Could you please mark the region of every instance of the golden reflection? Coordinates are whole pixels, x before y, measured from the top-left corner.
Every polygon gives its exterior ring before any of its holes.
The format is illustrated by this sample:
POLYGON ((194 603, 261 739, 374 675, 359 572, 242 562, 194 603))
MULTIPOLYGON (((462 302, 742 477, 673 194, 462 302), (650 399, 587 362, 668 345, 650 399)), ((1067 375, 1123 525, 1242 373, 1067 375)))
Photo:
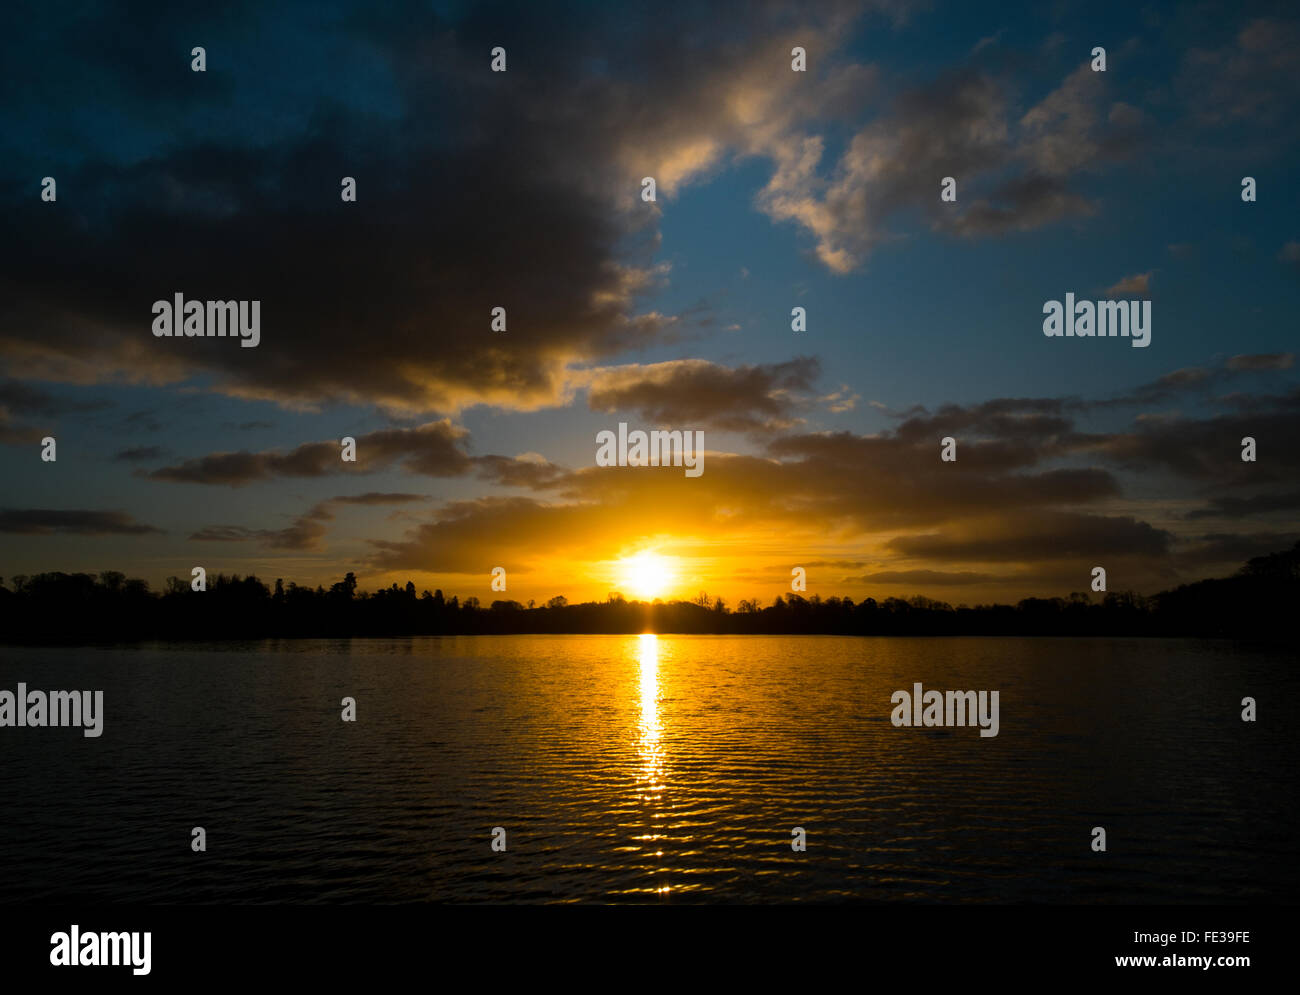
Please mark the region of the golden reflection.
POLYGON ((645 632, 637 643, 638 662, 641 666, 641 723, 637 731, 637 750, 641 759, 641 768, 637 775, 637 799, 642 806, 645 829, 634 839, 644 856, 651 858, 649 867, 650 881, 646 891, 665 899, 671 890, 670 884, 660 884, 667 869, 657 863, 663 858, 663 841, 667 836, 661 831, 668 813, 663 811, 664 773, 663 723, 659 716, 659 637, 652 632, 645 632))
MULTIPOLYGON (((659 651, 657 636, 651 632, 639 636, 639 658, 641 705, 638 745, 641 763, 638 779, 638 800, 649 807, 647 814, 650 822, 643 834, 636 838, 646 854, 658 859, 663 857, 661 842, 665 836, 659 831, 659 821, 666 814, 660 810, 661 795, 664 789, 663 776, 664 759, 661 739, 663 730, 659 713, 660 687, 658 675, 659 651)), ((670 885, 652 885, 648 890, 665 898, 670 890, 670 885)), ((657 870, 651 869, 652 880, 657 870)))
POLYGON ((661 781, 662 767, 661 739, 662 727, 658 708, 660 693, 658 677, 658 662, 659 650, 657 636, 651 632, 639 636, 640 689, 641 695, 641 718, 639 730, 639 749, 642 765, 640 781, 642 787, 641 800, 657 800, 663 788, 661 781))

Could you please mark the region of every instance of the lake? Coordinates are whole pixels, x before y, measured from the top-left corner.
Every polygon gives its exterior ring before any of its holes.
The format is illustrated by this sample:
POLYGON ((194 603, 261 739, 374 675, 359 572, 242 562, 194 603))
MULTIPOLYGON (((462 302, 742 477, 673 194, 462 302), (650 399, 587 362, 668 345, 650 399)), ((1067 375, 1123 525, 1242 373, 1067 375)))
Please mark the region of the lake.
POLYGON ((1205 640, 660 636, 437 637, 83 648, 0 647, 0 689, 104 690, 104 729, 97 739, 70 728, 0 728, 0 902, 240 903, 599 902, 1292 903, 1299 883, 1294 840, 1300 748, 1290 722, 1300 690, 1293 651, 1205 640), (997 690, 1001 701, 998 736, 981 738, 978 728, 906 728, 891 724, 891 694, 919 682, 928 689, 997 690), (1259 721, 1241 721, 1241 698, 1258 699, 1259 721), (191 851, 191 829, 206 829, 207 852, 191 851), (1091 850, 1094 826, 1107 830, 1107 852, 1091 850), (356 700, 356 722, 341 721, 343 697, 356 700), (795 826, 806 831, 806 852, 791 850, 795 826), (505 852, 491 849, 493 828, 505 829, 505 852))

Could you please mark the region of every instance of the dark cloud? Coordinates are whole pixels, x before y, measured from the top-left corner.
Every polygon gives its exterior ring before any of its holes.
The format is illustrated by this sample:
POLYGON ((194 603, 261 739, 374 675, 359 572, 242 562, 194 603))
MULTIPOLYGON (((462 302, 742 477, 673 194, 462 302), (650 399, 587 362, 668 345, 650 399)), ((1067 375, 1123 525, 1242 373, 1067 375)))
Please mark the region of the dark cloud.
MULTIPOLYGON (((356 462, 343 462, 341 441, 305 443, 290 451, 216 453, 139 474, 151 479, 169 482, 237 486, 284 477, 312 478, 338 474, 366 475, 398 466, 409 473, 433 477, 460 477, 476 471, 480 478, 509 486, 540 488, 558 485, 569 477, 569 471, 533 454, 512 458, 495 455, 471 456, 464 452, 469 440, 466 432, 446 419, 413 428, 386 428, 356 437, 356 462)), ((376 494, 337 500, 364 503, 369 496, 380 500, 368 503, 395 503, 385 500, 395 495, 376 494)))
POLYGON ((949 562, 1029 562, 1075 558, 1120 557, 1163 557, 1169 550, 1173 534, 1127 516, 1105 516, 1058 512, 1023 513, 1012 519, 983 523, 978 534, 973 534, 968 524, 956 533, 896 537, 886 544, 889 549, 902 555, 949 562))
POLYGON ((466 432, 445 419, 410 429, 394 428, 382 429, 356 437, 356 462, 343 462, 341 441, 306 443, 288 452, 253 452, 215 453, 174 466, 161 468, 144 474, 151 479, 175 482, 241 486, 252 482, 280 477, 317 477, 341 473, 367 474, 400 464, 407 472, 438 477, 462 476, 472 469, 474 461, 461 449, 466 432))
POLYGON ((333 400, 443 413, 481 403, 528 410, 564 399, 567 368, 652 344, 675 325, 674 317, 638 311, 638 298, 664 275, 649 264, 659 211, 636 198, 641 175, 658 175, 665 197, 732 148, 766 154, 767 117, 739 120, 735 96, 752 93, 796 116, 811 100, 833 106, 862 74, 820 73, 794 101, 776 99, 803 81, 769 71, 775 53, 788 62, 790 37, 831 45, 862 4, 833 4, 795 19, 778 5, 723 5, 703 18, 701 7, 552 11, 475 6, 451 14, 407 3, 341 11, 350 33, 322 35, 308 22, 283 56, 287 25, 249 7, 242 23, 262 27, 241 40, 241 56, 261 64, 272 54, 314 77, 323 58, 338 68, 330 89, 268 114, 264 89, 225 77, 227 48, 212 43, 206 75, 159 57, 226 32, 171 10, 127 48, 155 53, 149 60, 84 59, 98 17, 115 38, 117 21, 92 11, 87 24, 49 14, 43 62, 51 73, 70 72, 85 89, 116 96, 121 118, 154 126, 118 134, 132 154, 114 155, 107 141, 62 166, 56 206, 28 195, 30 168, 7 176, 23 196, 5 204, 7 237, 0 247, 0 356, 23 376, 89 380, 118 376, 152 384, 209 376, 217 390, 242 397, 311 405, 333 400), (179 292, 192 299, 260 300, 261 345, 247 350, 231 339, 153 338, 151 304, 179 292), (210 121, 214 130, 181 127, 167 143, 155 138, 159 117, 210 121), (490 73, 488 51, 499 43, 510 52, 509 73, 490 73), (357 203, 340 201, 340 176, 357 178, 357 203), (498 305, 508 312, 508 332, 490 332, 490 314, 498 305), (184 90, 184 114, 158 96, 184 90), (243 115, 251 121, 245 133, 230 126, 243 115))
POLYGON ((335 518, 333 507, 339 505, 374 506, 409 503, 424 500, 421 494, 368 492, 362 494, 336 497, 320 502, 298 517, 289 526, 279 529, 268 529, 229 525, 210 526, 199 530, 188 536, 193 541, 220 542, 258 541, 273 550, 308 551, 320 549, 329 525, 335 518))
POLYGON ((956 216, 947 226, 954 233, 964 236, 996 235, 1014 231, 1030 231, 1069 217, 1086 217, 1096 213, 1096 208, 1083 196, 1070 190, 1061 178, 1029 173, 1000 184, 986 196, 974 199, 970 206, 956 216))
POLYGON ((958 586, 976 584, 984 584, 999 579, 993 575, 969 571, 901 570, 886 570, 847 579, 851 582, 870 584, 882 584, 887 583, 920 585, 925 587, 942 586, 958 586))
POLYGON ((1161 376, 1155 380, 1113 398, 1080 402, 1075 405, 1080 410, 1142 405, 1147 406, 1163 403, 1183 393, 1194 391, 1204 392, 1224 379, 1224 371, 1195 367, 1187 367, 1161 376))
POLYGON ((634 411, 655 424, 668 424, 683 428, 694 426, 738 431, 787 428, 796 422, 796 412, 821 371, 817 359, 801 357, 783 363, 732 367, 701 360, 688 360, 594 371, 588 386, 588 405, 593 410, 605 412, 634 411))
POLYGON ((376 505, 401 504, 422 501, 427 499, 425 495, 400 492, 367 492, 359 495, 341 496, 330 499, 333 503, 371 506, 376 505))
POLYGON ((39 442, 45 435, 45 431, 40 428, 14 421, 5 410, 0 409, 0 444, 13 445, 28 445, 39 442))
POLYGON ((119 511, 33 509, 0 509, 0 532, 15 534, 34 535, 63 534, 92 536, 162 534, 162 529, 136 522, 129 514, 119 511))
POLYGON ((1292 368, 1294 361, 1294 353, 1280 353, 1245 355, 1237 355, 1230 358, 1226 365, 1229 370, 1259 371, 1264 370, 1286 370, 1292 368))
POLYGON ((1142 113, 1122 102, 1107 105, 1104 74, 1091 72, 1086 61, 1064 79, 1058 87, 1017 118, 1014 95, 1003 81, 972 67, 956 69, 900 94, 892 108, 853 136, 829 179, 823 180, 817 172, 821 142, 805 142, 800 155, 785 163, 759 198, 759 204, 776 219, 797 221, 817 238, 817 257, 835 272, 851 271, 877 246, 894 237, 887 225, 897 214, 918 213, 935 229, 969 237, 1032 230, 1070 217, 1094 214, 1095 205, 1069 185, 1075 176, 1129 156, 1140 144, 1142 113), (940 201, 939 180, 948 175, 958 182, 956 203, 940 201))
POLYGON ((0 444, 25 445, 37 442, 46 435, 51 427, 32 424, 27 420, 33 417, 48 420, 71 414, 81 414, 98 411, 112 406, 111 402, 99 399, 75 400, 53 394, 48 391, 17 380, 0 380, 0 444))
POLYGON ((1179 477, 1243 495, 1262 487, 1293 485, 1300 470, 1300 409, 1286 409, 1270 405, 1204 419, 1173 417, 1137 421, 1132 431, 1093 437, 1089 450, 1121 467, 1137 472, 1166 471, 1179 477), (1255 438, 1258 456, 1256 462, 1242 462, 1242 438, 1255 438))
POLYGON ((12 380, 0 380, 0 408, 26 415, 54 418, 62 415, 98 411, 112 406, 112 402, 103 399, 73 400, 58 396, 28 383, 12 380))
POLYGON ((1253 533, 1215 533, 1202 535, 1191 540, 1179 553, 1179 560, 1195 569, 1204 570, 1207 564, 1242 564, 1249 559, 1289 548, 1300 537, 1297 533, 1281 532, 1257 532, 1253 533))
POLYGON ((438 510, 437 520, 413 526, 401 541, 370 540, 374 551, 370 563, 378 568, 438 572, 487 573, 493 566, 504 564, 508 570, 527 570, 536 559, 562 549, 576 547, 600 529, 607 528, 617 520, 617 509, 576 505, 549 506, 525 497, 486 498, 450 503, 438 510))
POLYGON ((236 526, 213 526, 198 530, 189 536, 190 541, 215 542, 231 542, 258 541, 270 549, 294 551, 307 551, 321 548, 321 542, 328 530, 326 522, 333 517, 323 512, 319 514, 309 513, 296 519, 291 525, 281 529, 267 529, 236 526))
MULTIPOLYGON (((415 33, 407 22, 381 52, 395 70, 410 36, 429 38, 429 49, 400 70, 402 120, 396 123, 323 103, 309 128, 288 130, 273 148, 196 140, 128 164, 90 160, 60 178, 62 200, 96 204, 95 212, 60 211, 25 196, 6 219, 12 235, 0 250, 1 352, 30 372, 41 368, 57 376, 128 371, 136 378, 167 381, 207 371, 226 392, 278 401, 340 399, 431 409, 489 400, 524 407, 554 400, 565 362, 608 354, 633 335, 630 304, 642 282, 616 251, 621 234, 607 195, 589 184, 598 165, 580 166, 574 129, 555 90, 577 85, 574 79, 533 86, 522 58, 507 77, 487 72, 486 49, 464 47, 456 29, 413 7, 407 12, 427 26, 415 33), (200 298, 261 300, 261 345, 249 350, 230 340, 154 339, 150 304, 177 292, 200 298), (509 335, 492 337, 489 311, 500 304, 512 315, 509 335), (339 176, 358 178, 358 203, 340 202, 339 176)), ((564 75, 564 45, 551 50, 546 74, 564 75)), ((171 36, 150 51, 175 49, 179 38, 171 36)), ((653 333, 653 322, 635 327, 639 340, 653 333)))
MULTIPOLYGON (((1198 395, 1206 397, 1211 389, 1218 389, 1240 377, 1255 373, 1267 373, 1284 371, 1291 368, 1294 358, 1293 353, 1270 353, 1266 354, 1241 354, 1232 357, 1217 367, 1186 367, 1163 375, 1153 381, 1110 399, 1071 402, 1070 407, 1081 410, 1133 405, 1152 405, 1165 402, 1181 395, 1198 395)), ((1261 395, 1252 395, 1267 405, 1274 403, 1261 395)))
POLYGON ((493 455, 488 455, 475 459, 481 477, 508 486, 542 489, 559 485, 570 479, 570 471, 541 458, 511 458, 493 455))
POLYGON ((1018 139, 1015 157, 1029 162, 1034 173, 1054 177, 1064 177, 1127 157, 1137 148, 1143 117, 1138 109, 1124 102, 1111 103, 1107 108, 1108 74, 1092 71, 1089 60, 1083 59, 1055 90, 1026 112, 1019 122, 1018 139))
POLYGON ((1300 414, 1300 387, 1295 387, 1283 394, 1237 391, 1219 396, 1214 400, 1221 406, 1238 412, 1255 413, 1275 411, 1282 413, 1300 414))
POLYGON ((1293 512, 1300 511, 1300 491, 1263 493, 1247 496, 1221 495, 1210 500, 1206 507, 1193 510, 1186 515, 1189 519, 1212 518, 1239 518, 1279 512, 1293 512))
POLYGON ((1255 130, 1278 131, 1294 130, 1300 86, 1300 28, 1294 21, 1271 17, 1259 17, 1246 22, 1228 44, 1215 48, 1193 47, 1186 52, 1179 82, 1187 96, 1193 119, 1203 126, 1218 127, 1247 123, 1255 130))

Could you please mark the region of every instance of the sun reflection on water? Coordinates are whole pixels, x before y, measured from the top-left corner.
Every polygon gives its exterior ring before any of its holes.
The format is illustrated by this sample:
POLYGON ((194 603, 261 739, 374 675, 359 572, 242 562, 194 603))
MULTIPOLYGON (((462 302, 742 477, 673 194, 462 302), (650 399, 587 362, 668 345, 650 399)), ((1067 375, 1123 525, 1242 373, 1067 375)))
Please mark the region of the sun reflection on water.
MULTIPOLYGON (((649 808, 648 815, 653 823, 638 840, 650 856, 662 859, 663 853, 660 843, 664 837, 653 820, 663 819, 664 813, 660 806, 665 785, 663 780, 664 760, 662 739, 663 727, 659 711, 660 689, 658 670, 659 646, 656 633, 645 633, 638 638, 641 704, 641 714, 638 732, 638 748, 641 765, 638 778, 638 799, 649 808)), ((665 897, 671 889, 667 884, 651 885, 650 891, 665 897)))
POLYGON ((639 644, 641 715, 638 745, 642 767, 640 779, 641 799, 647 801, 657 801, 664 786, 662 782, 662 724, 659 714, 660 690, 658 676, 658 664, 659 650, 657 637, 653 632, 640 635, 639 644))

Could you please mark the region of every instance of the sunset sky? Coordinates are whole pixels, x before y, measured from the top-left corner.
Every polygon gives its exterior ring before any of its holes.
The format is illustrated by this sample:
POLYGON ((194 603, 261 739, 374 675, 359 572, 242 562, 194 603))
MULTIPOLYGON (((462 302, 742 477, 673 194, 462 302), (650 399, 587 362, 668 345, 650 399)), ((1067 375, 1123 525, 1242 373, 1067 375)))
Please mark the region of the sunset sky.
POLYGON ((129 25, 108 5, 21 9, 0 44, 3 237, 0 241, 0 575, 119 569, 157 586, 196 567, 327 586, 352 569, 366 590, 396 581, 489 601, 647 595, 772 599, 805 566, 809 595, 928 596, 959 604, 1086 591, 1093 566, 1107 567, 1110 588, 1149 592, 1232 569, 1300 538, 1300 378, 1294 360, 1300 292, 1300 22, 1292 4, 773 4, 340 4, 233 3, 199 14, 164 3, 132 4, 129 25), (1066 296, 1152 300, 1152 343, 1043 337, 1043 304, 1066 296), (152 303, 180 292, 193 299, 261 300, 261 343, 152 336, 152 303), (619 425, 705 432, 704 473, 595 465, 596 433, 619 425), (341 177, 357 178, 357 203, 341 202, 341 177), (1257 438, 1258 462, 1240 460, 1242 436, 1257 438), (807 49, 808 72, 791 72, 791 47, 807 49), (942 177, 956 178, 957 203, 940 203, 942 177), (493 46, 507 49, 507 72, 489 71, 493 46), (940 462, 942 437, 957 439, 958 461, 940 462), (357 439, 357 463, 339 459, 342 437, 357 439), (41 462, 42 437, 57 438, 57 462, 41 462), (1241 177, 1256 178, 1258 202, 1242 202, 1241 177), (41 202, 42 177, 57 179, 57 202, 41 202), (190 71, 194 45, 206 47, 207 72, 190 71), (495 566, 507 569, 507 594, 489 588, 495 566), (791 331, 791 308, 806 308, 807 332, 791 331), (488 327, 495 306, 507 308, 507 332, 488 327), (644 176, 656 178, 658 201, 640 199, 644 176), (1093 47, 1106 48, 1106 72, 1089 68, 1093 47))

